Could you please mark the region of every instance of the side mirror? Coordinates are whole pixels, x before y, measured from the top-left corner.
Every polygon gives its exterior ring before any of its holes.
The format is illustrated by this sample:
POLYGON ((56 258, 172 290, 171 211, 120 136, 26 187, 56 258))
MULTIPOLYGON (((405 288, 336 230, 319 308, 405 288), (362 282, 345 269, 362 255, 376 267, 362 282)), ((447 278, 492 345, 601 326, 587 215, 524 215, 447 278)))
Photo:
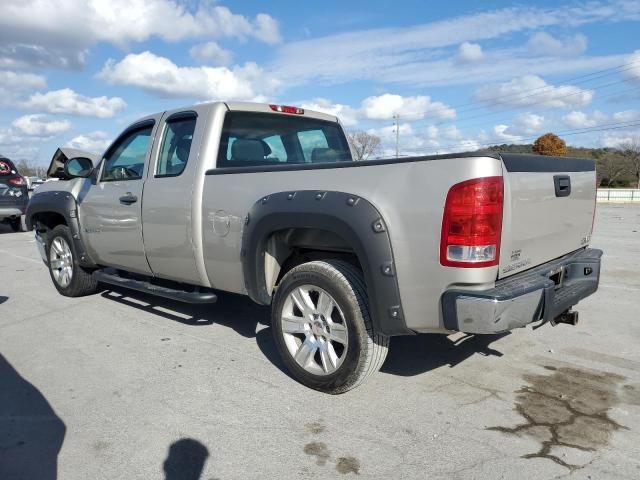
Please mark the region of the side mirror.
POLYGON ((68 160, 64 165, 64 173, 67 178, 88 178, 92 173, 94 169, 93 163, 90 159, 83 157, 76 157, 68 160))

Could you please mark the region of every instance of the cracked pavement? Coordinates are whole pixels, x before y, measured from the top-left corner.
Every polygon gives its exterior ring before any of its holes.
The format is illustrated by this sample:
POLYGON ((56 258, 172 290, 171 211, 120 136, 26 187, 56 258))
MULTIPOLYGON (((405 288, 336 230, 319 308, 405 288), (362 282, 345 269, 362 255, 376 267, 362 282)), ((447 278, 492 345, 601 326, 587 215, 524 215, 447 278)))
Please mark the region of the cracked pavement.
POLYGON ((268 310, 238 296, 222 294, 218 304, 206 307, 182 305, 136 293, 108 291, 79 300, 58 296, 38 255, 30 233, 14 234, 0 225, 0 470, 9 459, 32 455, 38 478, 72 479, 116 479, 193 478, 209 479, 320 478, 538 479, 567 478, 637 479, 640 473, 640 207, 599 205, 592 245, 605 251, 600 291, 578 305, 580 325, 520 330, 504 336, 425 335, 392 339, 390 355, 381 372, 359 388, 341 396, 327 396, 298 385, 284 371, 271 339, 268 310), (580 431, 563 416, 568 404, 585 418, 605 419, 605 432, 590 423, 580 431), (563 438, 570 434, 572 441, 549 442, 549 430, 563 438))

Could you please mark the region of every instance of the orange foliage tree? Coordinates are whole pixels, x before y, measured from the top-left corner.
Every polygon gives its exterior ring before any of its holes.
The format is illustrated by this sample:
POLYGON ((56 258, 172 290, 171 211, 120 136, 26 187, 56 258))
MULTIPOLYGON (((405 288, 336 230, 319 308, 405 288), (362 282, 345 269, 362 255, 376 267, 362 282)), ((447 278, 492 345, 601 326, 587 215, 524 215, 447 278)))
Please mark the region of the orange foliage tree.
POLYGON ((534 152, 541 155, 554 156, 565 156, 567 153, 566 143, 558 136, 552 133, 546 133, 534 141, 533 148, 534 152))

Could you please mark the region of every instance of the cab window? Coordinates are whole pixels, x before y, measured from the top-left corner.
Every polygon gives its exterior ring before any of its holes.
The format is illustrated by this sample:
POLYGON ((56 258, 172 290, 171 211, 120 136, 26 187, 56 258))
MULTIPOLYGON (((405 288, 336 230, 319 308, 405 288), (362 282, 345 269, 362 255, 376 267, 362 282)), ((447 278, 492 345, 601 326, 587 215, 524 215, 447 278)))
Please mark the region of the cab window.
POLYGON ((259 166, 339 162, 352 161, 347 141, 338 123, 306 117, 254 112, 228 112, 225 117, 217 163, 218 168, 259 166))
POLYGON ((149 148, 153 125, 149 124, 134 130, 124 135, 107 153, 104 158, 104 165, 101 178, 101 181, 123 181, 141 179, 143 175, 146 156, 149 148))
POLYGON ((173 119, 169 118, 166 124, 156 170, 155 177, 176 176, 181 174, 186 167, 188 161, 197 119, 195 114, 181 115, 173 119))

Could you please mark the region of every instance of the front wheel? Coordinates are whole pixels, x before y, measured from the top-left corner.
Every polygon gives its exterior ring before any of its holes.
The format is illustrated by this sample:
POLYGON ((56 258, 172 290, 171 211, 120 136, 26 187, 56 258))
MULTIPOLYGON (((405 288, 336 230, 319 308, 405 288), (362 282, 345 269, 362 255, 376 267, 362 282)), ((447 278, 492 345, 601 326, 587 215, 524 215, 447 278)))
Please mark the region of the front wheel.
POLYGON ((283 277, 274 299, 272 313, 272 323, 275 340, 279 352, 292 375, 303 384, 314 389, 333 394, 343 393, 361 384, 373 373, 379 370, 387 355, 389 339, 374 332, 369 312, 367 292, 361 271, 349 263, 338 260, 325 260, 306 263, 294 268, 283 277))
POLYGON ((96 292, 98 283, 91 274, 80 266, 77 261, 78 257, 75 250, 71 233, 69 229, 66 225, 57 225, 48 236, 47 253, 50 275, 56 288, 60 294, 70 297, 78 297, 92 294, 96 292))

